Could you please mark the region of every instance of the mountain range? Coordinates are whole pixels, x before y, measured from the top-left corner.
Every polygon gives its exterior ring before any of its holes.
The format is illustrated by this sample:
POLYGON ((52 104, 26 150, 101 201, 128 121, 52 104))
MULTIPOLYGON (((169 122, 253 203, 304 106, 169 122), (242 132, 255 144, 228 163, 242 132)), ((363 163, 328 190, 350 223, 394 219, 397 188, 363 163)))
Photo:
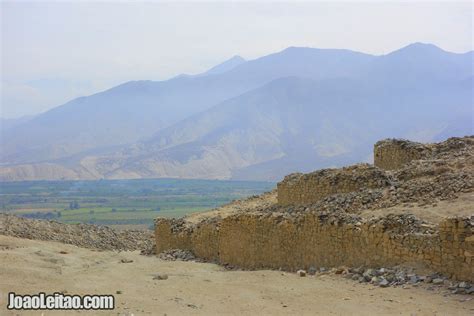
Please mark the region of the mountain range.
POLYGON ((278 180, 284 175, 296 171, 305 172, 324 167, 331 167, 371 160, 372 145, 378 138, 399 137, 425 141, 438 141, 448 137, 473 134, 473 51, 462 54, 448 52, 430 44, 415 43, 385 55, 377 56, 346 50, 291 47, 280 52, 249 61, 237 56, 199 75, 181 75, 166 81, 132 81, 90 96, 78 98, 28 120, 2 127, 0 180, 158 178, 162 177, 219 179, 278 180))

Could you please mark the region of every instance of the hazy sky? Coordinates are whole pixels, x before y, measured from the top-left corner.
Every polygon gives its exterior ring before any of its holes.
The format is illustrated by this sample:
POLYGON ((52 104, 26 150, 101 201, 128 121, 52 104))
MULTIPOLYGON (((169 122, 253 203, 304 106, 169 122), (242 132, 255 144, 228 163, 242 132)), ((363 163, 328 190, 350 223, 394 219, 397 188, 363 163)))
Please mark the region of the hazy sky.
POLYGON ((91 94, 129 80, 149 79, 160 80, 182 73, 198 73, 237 54, 248 60, 281 50, 289 46, 305 46, 323 48, 345 48, 375 54, 385 54, 413 42, 430 42, 448 51, 465 52, 473 49, 473 2, 458 3, 421 1, 385 2, 284 2, 272 3, 268 1, 240 2, 185 2, 65 1, 55 2, 37 1, 31 2, 1 0, 1 117, 14 117, 42 112, 78 96, 91 94))

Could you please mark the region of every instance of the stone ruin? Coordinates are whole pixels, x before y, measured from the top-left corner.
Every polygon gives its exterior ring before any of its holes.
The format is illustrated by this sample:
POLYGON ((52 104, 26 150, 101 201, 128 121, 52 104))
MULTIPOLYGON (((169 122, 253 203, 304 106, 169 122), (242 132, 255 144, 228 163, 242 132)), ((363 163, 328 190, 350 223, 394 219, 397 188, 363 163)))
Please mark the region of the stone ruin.
POLYGON ((395 170, 400 168, 404 165, 414 160, 419 160, 428 157, 430 153, 430 148, 424 144, 398 139, 387 139, 377 142, 374 146, 374 165, 382 169, 389 170, 395 170))
MULTIPOLYGON (((463 138, 451 138, 444 142, 437 144, 424 144, 398 139, 388 139, 377 142, 374 147, 374 165, 364 164, 359 164, 347 167, 335 169, 323 169, 307 174, 295 173, 287 176, 277 184, 278 200, 279 205, 293 205, 315 203, 333 195, 360 191, 367 189, 381 189, 395 185, 397 182, 449 173, 456 169, 455 173, 463 178, 465 171, 457 165, 474 165, 472 148, 474 148, 474 137, 465 137, 463 138)), ((472 177, 472 172, 468 172, 468 177, 472 177)), ((445 183, 449 186, 454 183, 445 183)), ((420 188, 413 188, 415 191, 420 188)))
POLYGON ((298 173, 287 176, 282 181, 277 184, 278 196, 278 203, 282 205, 314 203, 328 196, 340 193, 346 193, 353 192, 368 188, 382 188, 390 185, 392 181, 386 173, 378 168, 367 164, 360 164, 338 169, 324 169, 306 174, 302 174, 298 173))
POLYGON ((388 267, 403 264, 424 267, 452 278, 474 282, 474 217, 449 217, 436 224, 425 223, 411 215, 396 215, 390 214, 377 218, 364 218, 358 215, 358 207, 381 209, 406 202, 426 199, 431 193, 448 198, 456 198, 457 192, 474 192, 474 137, 451 138, 443 143, 427 145, 398 140, 379 141, 375 146, 374 166, 364 164, 338 169, 326 169, 307 174, 294 174, 286 177, 277 187, 277 204, 248 212, 243 211, 226 217, 218 216, 195 223, 188 222, 184 219, 157 219, 155 223, 156 246, 158 253, 172 249, 183 249, 191 252, 203 260, 250 269, 261 269, 268 268, 294 271, 315 266, 334 267, 343 266, 388 267))
POLYGON ((432 270, 460 280, 474 281, 474 224, 470 219, 453 217, 442 221, 438 227, 418 225, 408 222, 406 214, 371 220, 363 219, 355 215, 343 216, 329 216, 325 214, 309 212, 299 217, 286 217, 279 214, 244 214, 230 216, 215 222, 204 222, 199 225, 180 230, 175 227, 177 220, 159 219, 156 223, 156 244, 158 253, 172 249, 182 249, 190 251, 196 256, 204 260, 232 265, 247 269, 280 269, 288 271, 295 271, 313 266, 317 267, 360 266, 372 267, 383 266, 388 267, 406 263, 424 266, 432 270))
POLYGON ((474 144, 474 136, 467 136, 461 138, 457 137, 453 137, 441 143, 429 144, 423 144, 401 139, 388 139, 377 142, 374 146, 374 165, 379 168, 386 170, 397 170, 402 168, 413 161, 422 160, 436 160, 450 158, 449 156, 468 156, 470 150, 472 154, 472 147, 474 144))

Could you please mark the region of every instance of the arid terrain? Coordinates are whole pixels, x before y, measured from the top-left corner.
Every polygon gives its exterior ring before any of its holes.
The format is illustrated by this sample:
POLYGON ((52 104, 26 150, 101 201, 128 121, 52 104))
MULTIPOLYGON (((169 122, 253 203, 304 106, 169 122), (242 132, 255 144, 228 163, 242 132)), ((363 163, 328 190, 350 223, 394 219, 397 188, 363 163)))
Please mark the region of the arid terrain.
MULTIPOLYGON (((49 293, 57 291, 72 294, 114 294, 116 299, 116 310, 98 313, 105 315, 222 315, 248 315, 258 313, 262 315, 342 315, 346 314, 361 315, 468 315, 474 313, 474 301, 470 295, 442 295, 447 290, 436 287, 431 291, 421 287, 381 288, 348 280, 339 275, 325 274, 316 276, 300 277, 293 273, 266 270, 260 271, 228 271, 216 264, 178 261, 165 261, 153 256, 143 256, 136 251, 130 252, 96 251, 62 243, 30 240, 4 236, 0 236, 0 255, 2 262, 0 269, 0 307, 2 315, 40 315, 38 311, 27 313, 7 312, 5 308, 6 293, 12 291, 25 294, 31 294, 43 291, 49 293), (169 276, 167 280, 154 280, 157 274, 169 276), (134 260, 129 263, 121 263, 121 259, 134 260)), ((61 311, 45 311, 43 315, 64 315, 61 311)), ((98 312, 82 313, 94 315, 98 312)))

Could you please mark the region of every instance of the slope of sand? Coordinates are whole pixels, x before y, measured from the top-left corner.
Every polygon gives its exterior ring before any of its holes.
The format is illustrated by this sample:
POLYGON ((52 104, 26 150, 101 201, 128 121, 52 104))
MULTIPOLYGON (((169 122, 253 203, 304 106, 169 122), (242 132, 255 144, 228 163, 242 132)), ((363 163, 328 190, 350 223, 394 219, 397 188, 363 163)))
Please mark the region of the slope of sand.
MULTIPOLYGON (((91 315, 215 315, 219 314, 236 315, 385 315, 474 315, 474 301, 471 296, 451 295, 445 297, 440 293, 419 288, 380 288, 365 284, 360 284, 335 275, 327 275, 316 277, 299 277, 292 273, 283 273, 276 271, 227 271, 218 265, 204 263, 163 261, 155 257, 144 257, 135 252, 94 251, 54 242, 35 241, 0 235, 0 315, 41 315, 42 312, 6 312, 6 294, 11 291, 21 294, 64 292, 71 294, 114 294, 116 298, 116 307, 115 311, 83 313, 91 315), (159 273, 169 275, 168 280, 154 280, 153 276, 159 273), (132 263, 120 263, 121 259, 131 259, 132 263)), ((44 311, 43 315, 77 314, 79 312, 44 311)))

